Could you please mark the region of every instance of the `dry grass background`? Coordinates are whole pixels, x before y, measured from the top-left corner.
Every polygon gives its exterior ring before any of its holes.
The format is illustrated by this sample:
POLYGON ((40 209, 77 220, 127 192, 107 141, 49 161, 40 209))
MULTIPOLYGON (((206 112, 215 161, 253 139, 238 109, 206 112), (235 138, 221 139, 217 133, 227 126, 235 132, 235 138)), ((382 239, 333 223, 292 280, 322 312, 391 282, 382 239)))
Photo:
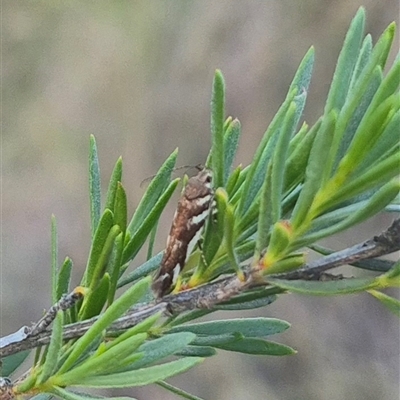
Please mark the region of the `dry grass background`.
MULTIPOLYGON (((88 252, 90 235, 87 184, 87 160, 89 133, 95 134, 98 143, 104 188, 117 157, 122 154, 124 161, 124 182, 129 198, 130 213, 134 210, 143 192, 139 182, 153 173, 177 145, 180 149, 179 164, 196 164, 204 161, 209 147, 209 106, 212 78, 216 67, 222 69, 227 82, 227 111, 242 121, 243 134, 237 162, 248 164, 259 140, 282 100, 299 62, 312 43, 316 49, 316 65, 304 119, 312 123, 321 114, 337 56, 350 21, 360 4, 367 8, 367 29, 375 39, 393 19, 399 21, 399 6, 397 0, 272 1, 186 1, 31 1, 2 1, 2 95, 2 180, 1 335, 7 334, 40 317, 43 309, 49 307, 49 245, 51 212, 58 216, 60 259, 69 254, 75 262, 74 283, 79 282, 88 252)), ((171 382, 207 399, 226 400, 264 399, 313 400, 391 400, 399 397, 399 322, 367 294, 337 298, 316 298, 287 295, 269 307, 249 314, 278 317, 290 321, 294 326, 280 340, 298 349, 298 355, 284 358, 242 356, 224 352, 171 382)), ((367 238, 389 224, 392 216, 385 215, 328 242, 337 249, 367 238)), ((116 392, 143 400, 176 398, 156 386, 116 392)), ((164 214, 156 248, 162 248, 173 211, 172 205, 164 214)))

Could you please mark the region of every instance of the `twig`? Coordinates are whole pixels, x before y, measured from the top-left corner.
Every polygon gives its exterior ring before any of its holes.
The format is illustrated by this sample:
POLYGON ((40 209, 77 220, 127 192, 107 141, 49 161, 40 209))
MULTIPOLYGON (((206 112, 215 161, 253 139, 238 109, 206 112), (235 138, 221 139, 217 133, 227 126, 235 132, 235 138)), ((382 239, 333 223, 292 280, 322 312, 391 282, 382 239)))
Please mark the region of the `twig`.
MULTIPOLYGON (((108 332, 111 333, 132 327, 155 313, 161 312, 166 316, 196 309, 208 309, 219 303, 225 302, 240 293, 248 289, 268 285, 267 281, 248 269, 245 275, 246 279, 242 281, 235 275, 230 275, 187 291, 172 295, 165 296, 160 303, 152 303, 136 306, 125 315, 117 320, 109 327, 108 332)), ((272 275, 283 279, 291 279, 316 280, 321 279, 326 275, 325 271, 360 260, 377 257, 394 252, 400 249, 400 219, 397 219, 385 232, 367 241, 344 250, 334 253, 312 262, 300 269, 292 272, 272 275)), ((9 342, 5 345, 0 347, 0 357, 17 353, 23 350, 29 349, 48 344, 50 340, 51 330, 47 329, 34 336, 30 335, 19 340, 9 342)), ((64 340, 80 337, 86 332, 98 317, 94 317, 88 320, 64 326, 63 336, 64 340)))

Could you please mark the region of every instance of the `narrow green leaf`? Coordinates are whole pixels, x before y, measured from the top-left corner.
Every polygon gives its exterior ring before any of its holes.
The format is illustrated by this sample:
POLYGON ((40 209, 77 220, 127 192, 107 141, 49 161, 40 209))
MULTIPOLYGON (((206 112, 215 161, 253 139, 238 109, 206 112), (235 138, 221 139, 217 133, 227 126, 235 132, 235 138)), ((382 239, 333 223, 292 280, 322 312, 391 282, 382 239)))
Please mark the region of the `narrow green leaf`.
POLYGON ((211 103, 211 124, 212 146, 211 154, 212 166, 214 177, 214 186, 218 188, 223 186, 224 182, 224 140, 225 100, 225 85, 224 78, 220 70, 216 70, 213 82, 212 98, 211 103))
POLYGON ((216 214, 214 219, 212 214, 207 224, 204 235, 202 262, 204 258, 205 264, 196 271, 196 274, 202 275, 203 270, 209 265, 220 247, 226 230, 225 222, 227 203, 228 201, 227 194, 223 188, 218 188, 215 192, 214 198, 216 203, 216 214))
POLYGON ((99 281, 97 287, 93 288, 85 297, 84 301, 79 314, 79 319, 84 320, 88 319, 97 315, 99 315, 105 304, 109 295, 110 285, 110 275, 106 272, 99 281))
POLYGON ((155 383, 158 385, 171 392, 172 393, 176 394, 182 398, 190 400, 205 400, 201 398, 193 395, 181 389, 167 383, 167 382, 162 381, 155 383))
POLYGON ((63 373, 69 370, 71 367, 77 360, 85 349, 93 341, 115 320, 121 316, 145 294, 149 289, 151 278, 149 277, 138 282, 122 294, 121 297, 114 301, 110 306, 93 324, 85 334, 74 343, 73 349, 59 370, 59 374, 63 373))
POLYGON ((333 110, 324 118, 320 128, 314 140, 307 166, 305 182, 293 212, 291 221, 294 230, 298 230, 300 226, 302 226, 306 217, 310 210, 311 205, 317 192, 321 186, 321 180, 325 173, 324 168, 321 168, 328 157, 330 146, 333 136, 337 115, 335 111, 333 110))
POLYGON ((52 304, 56 303, 59 299, 57 296, 57 287, 58 275, 59 271, 58 270, 58 242, 57 223, 56 219, 54 215, 52 215, 51 220, 51 273, 52 295, 52 304))
POLYGON ((393 115, 388 122, 384 130, 369 153, 366 156, 364 160, 361 164, 359 168, 360 171, 364 171, 369 169, 388 157, 387 152, 394 151, 394 153, 398 153, 400 149, 395 150, 399 143, 398 138, 398 128, 400 125, 400 111, 396 111, 393 115))
POLYGON ((157 382, 182 373, 203 361, 203 358, 193 357, 189 357, 167 363, 146 368, 121 373, 102 376, 95 376, 86 378, 82 377, 82 380, 76 385, 81 386, 103 388, 132 387, 133 386, 142 386, 157 382))
POLYGON ((211 346, 215 347, 217 345, 234 342, 243 339, 244 336, 240 334, 236 333, 228 333, 230 334, 214 335, 201 335, 196 337, 194 341, 191 342, 191 345, 207 346, 211 346))
POLYGON ((53 321, 51 337, 50 342, 47 349, 46 359, 37 380, 38 385, 43 383, 51 377, 55 371, 56 366, 59 359, 62 343, 63 311, 58 311, 55 320, 53 321))
POLYGON ((111 342, 107 344, 108 348, 110 348, 125 340, 130 337, 139 333, 147 333, 151 328, 160 318, 162 314, 163 313, 159 312, 153 315, 152 315, 144 320, 133 327, 124 332, 117 337, 111 342))
POLYGON ((117 288, 118 280, 120 275, 120 271, 122 255, 124 242, 124 235, 122 231, 114 240, 114 244, 107 267, 107 271, 110 275, 110 286, 108 294, 108 306, 114 301, 115 293, 117 288))
POLYGON ((144 263, 126 276, 121 278, 118 282, 117 287, 118 289, 126 285, 144 277, 147 276, 154 271, 159 268, 163 256, 163 252, 160 252, 144 263))
POLYGON ((229 177, 229 178, 226 184, 226 192, 228 193, 228 197, 231 198, 235 192, 235 189, 238 189, 238 184, 242 169, 240 165, 232 172, 232 173, 229 177))
POLYGON ((176 149, 167 159, 160 168, 156 176, 152 179, 135 212, 128 226, 127 231, 132 237, 141 226, 148 215, 153 209, 163 192, 170 182, 172 172, 175 166, 178 150, 176 149))
MULTIPOLYGON (((282 273, 291 271, 297 269, 301 266, 305 264, 306 261, 304 253, 292 253, 277 261, 271 264, 266 264, 267 266, 264 273, 266 275, 282 273)), ((286 252, 289 253, 289 251, 286 252)))
POLYGON ((256 197, 264 181, 267 166, 272 156, 281 127, 288 109, 294 98, 297 92, 293 89, 288 95, 271 122, 260 143, 253 158, 253 161, 247 173, 246 179, 243 185, 242 193, 239 204, 239 214, 244 215, 248 210, 251 204, 253 204, 256 197))
POLYGON ((147 214, 139 228, 135 232, 132 236, 129 242, 125 247, 123 253, 122 260, 122 264, 126 263, 136 256, 140 249, 143 245, 147 238, 157 222, 163 210, 171 197, 177 186, 179 182, 179 179, 175 179, 175 180, 171 182, 156 202, 153 208, 147 214))
POLYGON ((213 347, 205 346, 196 346, 188 345, 183 349, 175 353, 174 355, 180 357, 210 357, 214 356, 217 352, 216 351, 213 347))
POLYGON ((90 199, 91 221, 91 227, 92 237, 94 237, 99 223, 101 211, 101 184, 99 163, 98 156, 96 141, 94 136, 90 135, 89 165, 89 189, 90 199))
POLYGON ((371 167, 372 168, 367 169, 365 173, 339 188, 323 205, 323 209, 328 209, 347 200, 352 198, 357 195, 365 192, 380 185, 397 176, 399 172, 400 158, 400 153, 395 153, 378 164, 371 167))
POLYGON ((274 342, 261 339, 251 338, 244 338, 243 340, 216 346, 214 346, 220 349, 248 354, 259 355, 283 356, 288 355, 296 354, 297 352, 295 350, 288 346, 274 342))
POLYGON ((106 373, 111 373, 119 369, 124 365, 125 359, 134 353, 140 345, 147 339, 147 333, 141 333, 130 337, 114 346, 107 349, 101 354, 94 354, 78 366, 67 372, 54 378, 58 386, 68 386, 73 385, 81 380, 82 377, 87 377, 95 375, 100 375, 106 373))
MULTIPOLYGON (((109 231, 105 241, 103 241, 103 246, 98 257, 96 264, 91 277, 91 280, 87 282, 88 286, 92 290, 97 287, 101 278, 102 278, 106 269, 108 260, 112 251, 115 239, 119 235, 121 231, 119 225, 114 225, 109 231)), ((83 301, 85 302, 87 298, 83 301)))
POLYGON ((277 296, 273 295, 269 295, 271 296, 261 297, 256 299, 245 301, 244 300, 240 302, 236 299, 234 303, 227 302, 221 303, 213 307, 217 310, 224 310, 228 311, 235 310, 233 311, 240 310, 250 310, 263 307, 269 305, 277 299, 277 296))
MULTIPOLYGON (((286 163, 284 183, 285 190, 293 187, 303 181, 308 160, 312 145, 316 135, 321 125, 321 118, 314 125, 307 133, 307 127, 305 124, 304 132, 306 132, 303 139, 299 142, 295 148, 291 151, 289 146, 289 155, 286 163)), ((301 137, 302 131, 298 132, 290 143, 291 146, 293 141, 299 134, 301 137)))
POLYGON ((285 117, 284 123, 281 130, 276 146, 272 160, 271 187, 271 205, 270 203, 271 211, 272 223, 278 222, 281 218, 281 209, 285 168, 290 138, 291 138, 294 132, 296 122, 295 118, 297 109, 296 105, 293 101, 290 105, 285 117))
POLYGON ((115 197, 117 189, 118 183, 118 182, 122 182, 122 157, 119 157, 114 167, 110 180, 107 193, 107 198, 105 208, 107 208, 114 212, 115 197))
POLYGON ((366 66, 370 59, 373 46, 372 43, 372 38, 370 34, 367 34, 363 41, 355 67, 353 73, 351 81, 349 85, 349 90, 350 92, 353 88, 365 66, 366 66))
POLYGON ((368 292, 376 298, 394 314, 399 317, 400 317, 400 302, 399 300, 389 296, 379 291, 373 290, 368 290, 368 292))
POLYGON ((287 280, 272 278, 268 277, 268 281, 274 285, 292 292, 310 295, 320 295, 325 296, 332 295, 356 293, 371 289, 378 285, 375 278, 353 278, 331 281, 321 281, 287 280))
MULTIPOLYGON (((90 395, 85 393, 79 393, 67 390, 60 387, 55 386, 51 388, 51 393, 52 393, 58 397, 65 400, 104 400, 103 396, 96 397, 91 394, 90 395)), ((119 396, 117 397, 107 397, 107 399, 114 400, 135 400, 134 398, 130 397, 119 396)), ((36 397, 35 397, 31 399, 39 400, 36 395, 36 397)))
POLYGON ((87 265, 84 276, 81 283, 82 286, 88 286, 92 281, 94 272, 102 251, 105 243, 109 234, 109 232, 113 225, 113 214, 110 210, 106 209, 103 214, 93 239, 92 245, 91 247, 87 265))
POLYGON ((271 318, 242 318, 240 319, 235 319, 215 321, 198 323, 173 327, 168 333, 183 332, 192 332, 196 334, 207 335, 216 335, 229 334, 237 332, 246 337, 251 337, 266 336, 283 332, 290 327, 290 324, 282 320, 271 318))
POLYGON ((127 222, 127 200, 126 193, 121 183, 118 181, 115 195, 114 214, 114 223, 119 226, 122 232, 126 232, 127 222))
MULTIPOLYGON (((381 272, 385 272, 389 271, 394 264, 394 262, 388 260, 376 259, 369 259, 365 260, 359 261, 349 264, 358 268, 372 271, 381 272)), ((323 255, 328 255, 334 253, 335 251, 326 247, 314 244, 307 247, 323 255)))
POLYGON ((63 294, 69 293, 69 289, 73 264, 72 260, 68 257, 66 257, 63 264, 60 269, 57 277, 56 294, 57 301, 60 299, 63 294))
POLYGON ((359 54, 361 43, 363 38, 363 34, 365 22, 365 10, 361 6, 352 21, 346 36, 342 49, 340 53, 325 107, 325 115, 327 115, 333 110, 340 110, 344 105, 349 88, 350 82, 359 54))
POLYGON ((361 222, 369 218, 385 208, 398 194, 400 189, 400 183, 395 180, 392 180, 382 187, 366 202, 364 207, 360 208, 337 224, 313 233, 306 234, 304 237, 300 238, 293 243, 291 247, 292 250, 314 243, 318 240, 344 230, 361 222))
POLYGON ((143 358, 129 366, 129 370, 136 370, 172 355, 183 349, 197 337, 193 333, 185 332, 166 335, 154 340, 145 342, 138 348, 138 352, 142 352, 144 354, 143 358))
POLYGON ((258 221, 257 226, 257 231, 256 244, 254 258, 254 264, 258 262, 264 250, 267 248, 269 240, 272 223, 272 209, 271 205, 272 201, 271 199, 272 193, 272 164, 270 164, 267 171, 260 198, 259 213, 258 221))
POLYGON ((238 146, 240 135, 241 137, 241 125, 239 119, 234 119, 229 125, 224 135, 224 141, 223 145, 224 153, 224 185, 227 185, 228 179, 233 162, 235 158, 238 146))
POLYGON ((350 145, 346 154, 342 159, 338 167, 337 175, 341 177, 342 175, 346 177, 362 162, 364 158, 372 148, 384 130, 388 122, 388 118, 390 111, 396 109, 396 102, 398 107, 399 99, 395 95, 391 95, 375 109, 364 117, 359 126, 350 145))
POLYGON ((308 90, 311 79, 313 68, 315 56, 314 46, 313 48, 312 45, 303 58, 299 66, 293 79, 288 92, 291 92, 296 89, 298 93, 307 92, 308 90))
POLYGON ((225 224, 225 248, 227 256, 232 268, 238 275, 240 279, 244 279, 243 273, 239 264, 239 259, 236 253, 235 247, 234 232, 235 219, 235 215, 233 207, 228 203, 226 207, 225 224))

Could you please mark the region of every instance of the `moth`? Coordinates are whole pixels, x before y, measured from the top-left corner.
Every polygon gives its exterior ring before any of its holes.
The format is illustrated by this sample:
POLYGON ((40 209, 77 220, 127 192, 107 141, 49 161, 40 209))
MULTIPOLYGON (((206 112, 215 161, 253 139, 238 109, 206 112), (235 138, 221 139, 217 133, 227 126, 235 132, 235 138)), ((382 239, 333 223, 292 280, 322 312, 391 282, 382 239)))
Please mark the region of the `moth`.
POLYGON ((213 204, 212 172, 207 169, 202 169, 198 174, 188 180, 178 204, 173 220, 167 241, 166 248, 158 271, 153 280, 152 288, 157 298, 160 298, 167 294, 177 281, 177 279, 193 249, 199 240, 206 221, 211 211, 213 204))

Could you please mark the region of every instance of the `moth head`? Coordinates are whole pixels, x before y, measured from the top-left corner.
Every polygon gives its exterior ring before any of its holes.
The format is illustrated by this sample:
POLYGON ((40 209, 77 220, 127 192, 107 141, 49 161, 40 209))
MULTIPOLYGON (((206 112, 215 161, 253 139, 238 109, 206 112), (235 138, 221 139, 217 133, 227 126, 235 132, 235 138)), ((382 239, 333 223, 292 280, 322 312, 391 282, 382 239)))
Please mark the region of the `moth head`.
POLYGON ((200 197, 211 196, 213 192, 212 189, 212 171, 204 168, 196 175, 188 180, 184 193, 185 197, 190 200, 200 197))

